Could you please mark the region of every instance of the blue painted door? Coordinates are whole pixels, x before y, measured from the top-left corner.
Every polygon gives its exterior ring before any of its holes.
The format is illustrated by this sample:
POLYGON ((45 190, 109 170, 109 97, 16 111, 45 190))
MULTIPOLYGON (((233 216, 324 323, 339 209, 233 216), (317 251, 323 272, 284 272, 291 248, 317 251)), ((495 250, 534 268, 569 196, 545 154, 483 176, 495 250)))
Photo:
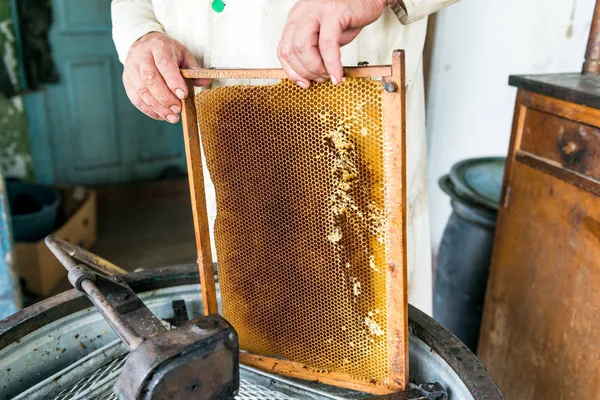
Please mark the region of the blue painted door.
POLYGON ((185 172, 185 158, 181 126, 151 120, 135 109, 130 103, 121 82, 123 68, 118 60, 111 36, 110 0, 53 0, 54 21, 50 36, 53 53, 61 78, 60 84, 48 85, 44 91, 30 94, 26 98, 26 107, 28 116, 35 170, 39 180, 48 183, 64 183, 98 185, 135 181, 156 178, 166 167, 175 167, 185 172))
POLYGON ((8 207, 9 202, 7 196, 1 164, 0 167, 0 320, 5 318, 18 311, 21 307, 21 295, 17 273, 14 262, 14 256, 12 236, 12 232, 10 224, 10 215, 8 207))

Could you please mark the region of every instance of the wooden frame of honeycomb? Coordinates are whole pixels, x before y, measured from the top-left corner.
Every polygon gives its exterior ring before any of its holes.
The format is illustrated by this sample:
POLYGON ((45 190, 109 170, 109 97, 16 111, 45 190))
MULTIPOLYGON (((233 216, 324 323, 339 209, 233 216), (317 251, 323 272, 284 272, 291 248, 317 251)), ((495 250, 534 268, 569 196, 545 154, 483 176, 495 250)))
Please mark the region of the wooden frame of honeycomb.
MULTIPOLYGON (((385 219, 385 224, 378 225, 384 230, 385 248, 383 260, 379 256, 376 266, 374 255, 361 261, 363 270, 370 267, 381 274, 380 297, 384 296, 385 327, 375 323, 377 317, 370 311, 364 316, 362 335, 371 342, 378 340, 379 367, 383 374, 363 375, 341 365, 353 363, 345 357, 339 367, 327 367, 327 362, 312 362, 302 358, 302 352, 289 353, 287 357, 267 351, 241 351, 240 358, 244 364, 281 375, 319 382, 375 394, 383 394, 405 390, 408 377, 408 346, 406 242, 405 175, 405 86, 403 51, 394 51, 392 65, 343 68, 345 80, 338 89, 329 83, 313 85, 310 90, 336 94, 336 90, 359 90, 366 88, 376 94, 380 110, 378 126, 381 145, 377 147, 382 164, 384 212, 376 215, 385 219), (348 89, 348 85, 354 85, 354 89, 348 89)), ((207 104, 190 95, 183 102, 182 119, 197 247, 204 310, 205 314, 218 313, 218 307, 212 262, 211 247, 203 177, 202 155, 199 132, 199 116, 197 108, 207 104)), ((202 70, 181 70, 188 85, 188 93, 194 93, 193 78, 228 79, 278 79, 291 96, 305 96, 305 92, 298 92, 290 81, 285 82, 286 76, 282 69, 204 69, 202 70)), ((325 135, 338 150, 354 146, 335 136, 342 131, 333 129, 325 135)), ((350 293, 359 296, 363 290, 375 290, 359 283, 357 278, 349 277, 350 293)), ((334 245, 340 240, 342 230, 335 228, 326 237, 334 245)), ((204 121, 207 127, 220 123, 214 119, 215 109, 211 109, 204 121)), ((251 335, 231 321, 238 332, 241 344, 251 335)), ((364 358, 370 358, 370 350, 366 345, 364 358)), ((346 207, 337 206, 336 213, 343 213, 346 207)), ((304 347, 302 351, 310 353, 311 347, 304 347)), ((328 113, 321 113, 320 118, 328 118, 328 113)), ((316 342, 305 346, 321 346, 316 342)), ((218 192, 216 206, 220 207, 218 192)), ((238 268, 244 268, 243 259, 238 268)), ((223 295, 224 309, 227 300, 223 295)), ((240 91, 235 96, 244 97, 240 91)), ((274 97, 272 91, 266 98, 274 97)), ((339 185, 348 186, 340 180, 339 185)), ((222 293, 224 284, 221 279, 222 293)))

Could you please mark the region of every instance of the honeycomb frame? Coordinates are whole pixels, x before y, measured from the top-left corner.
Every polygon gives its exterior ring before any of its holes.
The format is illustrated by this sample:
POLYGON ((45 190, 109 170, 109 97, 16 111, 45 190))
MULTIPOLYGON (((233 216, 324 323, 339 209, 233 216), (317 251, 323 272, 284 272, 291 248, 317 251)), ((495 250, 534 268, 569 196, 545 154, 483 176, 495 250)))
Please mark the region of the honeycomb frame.
MULTIPOLYGON (((384 377, 369 379, 333 369, 322 369, 296 360, 241 351, 240 360, 245 364, 282 375, 305 379, 375 394, 383 394, 404 390, 408 379, 408 342, 406 254, 405 165, 405 96, 404 51, 394 51, 391 66, 358 67, 344 68, 344 77, 349 78, 381 78, 381 86, 383 154, 385 189, 385 230, 386 250, 385 265, 386 315, 387 324, 382 331, 387 341, 387 366, 384 377)), ((182 118, 191 197, 204 309, 205 314, 217 313, 218 309, 213 269, 203 177, 202 155, 198 125, 198 115, 194 96, 188 96, 183 103, 182 118)), ((188 85, 188 93, 194 93, 193 78, 224 79, 285 79, 286 75, 282 69, 240 69, 236 70, 218 69, 181 70, 188 85)))

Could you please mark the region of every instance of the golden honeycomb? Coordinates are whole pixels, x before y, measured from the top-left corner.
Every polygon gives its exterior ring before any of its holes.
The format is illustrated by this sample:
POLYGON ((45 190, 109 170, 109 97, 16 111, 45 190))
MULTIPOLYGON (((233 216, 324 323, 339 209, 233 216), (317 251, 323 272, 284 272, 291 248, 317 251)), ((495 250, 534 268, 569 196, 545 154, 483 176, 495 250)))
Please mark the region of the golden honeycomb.
POLYGON ((308 91, 287 80, 268 86, 227 86, 204 91, 195 96, 203 147, 208 168, 216 190, 217 210, 214 232, 224 317, 238 330, 241 349, 256 354, 276 357, 303 363, 310 371, 343 373, 353 380, 385 384, 389 370, 386 301, 386 236, 384 188, 382 84, 369 78, 345 79, 338 87, 328 83, 316 83, 308 91))

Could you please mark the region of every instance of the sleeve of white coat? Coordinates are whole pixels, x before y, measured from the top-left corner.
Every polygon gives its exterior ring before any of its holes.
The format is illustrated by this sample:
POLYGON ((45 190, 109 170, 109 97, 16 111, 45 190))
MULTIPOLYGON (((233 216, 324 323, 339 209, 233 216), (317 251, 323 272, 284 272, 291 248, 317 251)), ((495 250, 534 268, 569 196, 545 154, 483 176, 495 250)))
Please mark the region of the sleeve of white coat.
POLYGON ((154 12, 152 0, 112 0, 111 4, 112 30, 113 40, 115 44, 120 61, 124 63, 130 48, 140 37, 150 32, 164 32, 163 28, 157 20, 154 12))
POLYGON ((408 24, 414 22, 434 13, 443 8, 451 5, 460 0, 400 0, 398 4, 392 8, 402 24, 408 24))

